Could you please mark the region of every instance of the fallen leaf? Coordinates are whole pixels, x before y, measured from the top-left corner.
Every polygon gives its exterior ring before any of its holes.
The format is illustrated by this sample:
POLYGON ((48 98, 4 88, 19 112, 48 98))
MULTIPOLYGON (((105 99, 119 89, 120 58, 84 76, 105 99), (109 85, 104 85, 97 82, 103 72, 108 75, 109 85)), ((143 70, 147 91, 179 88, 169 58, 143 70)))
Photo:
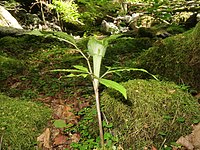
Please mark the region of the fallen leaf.
POLYGON ((200 99, 200 93, 199 93, 194 96, 198 99, 200 99))
POLYGON ((40 142, 39 147, 39 148, 43 148, 42 147, 50 149, 50 130, 48 127, 38 138, 37 136, 37 141, 40 142))
POLYGON ((168 90, 169 93, 172 94, 177 91, 175 90, 168 90))
POLYGON ((200 123, 192 128, 194 128, 194 129, 191 134, 188 135, 184 137, 183 136, 178 139, 176 143, 183 145, 187 150, 195 150, 193 149, 198 150, 200 149, 200 123))
POLYGON ((72 142, 77 143, 79 142, 80 138, 80 134, 76 133, 72 135, 71 138, 72 142))
POLYGON ((188 135, 184 137, 182 135, 176 142, 177 144, 181 144, 183 146, 188 150, 193 150, 194 148, 193 144, 191 142, 191 135, 188 135))
POLYGON ((151 149, 152 150, 157 150, 157 147, 156 149, 153 145, 151 149))
POLYGON ((54 140, 54 143, 52 144, 56 145, 60 145, 65 144, 67 140, 67 136, 60 134, 56 136, 54 140))
POLYGON ((198 125, 194 126, 194 130, 192 131, 192 135, 191 139, 193 146, 194 144, 195 149, 200 149, 200 122, 198 125))
POLYGON ((66 120, 66 123, 71 123, 75 124, 79 121, 77 121, 77 117, 75 115, 72 111, 72 108, 70 106, 62 105, 58 105, 54 110, 54 114, 56 119, 59 119, 66 120))

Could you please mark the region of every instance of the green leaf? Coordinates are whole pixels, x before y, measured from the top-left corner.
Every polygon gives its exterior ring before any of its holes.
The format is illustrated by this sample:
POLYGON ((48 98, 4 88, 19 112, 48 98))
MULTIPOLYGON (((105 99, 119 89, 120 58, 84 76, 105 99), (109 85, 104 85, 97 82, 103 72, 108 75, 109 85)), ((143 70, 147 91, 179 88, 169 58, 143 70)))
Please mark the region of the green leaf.
POLYGON ((39 36, 43 36, 45 35, 38 30, 32 30, 32 31, 25 33, 25 34, 39 36))
POLYGON ((64 120, 54 120, 56 121, 52 124, 57 128, 62 128, 67 127, 67 126, 64 120))
POLYGON ((80 74, 76 75, 74 74, 70 74, 65 77, 81 77, 81 76, 85 78, 89 75, 87 74, 80 74))
POLYGON ((71 69, 54 69, 56 70, 52 70, 52 72, 71 72, 84 73, 88 73, 86 72, 81 70, 71 69))
POLYGON ((114 127, 113 126, 113 124, 111 123, 107 124, 104 120, 103 123, 103 127, 110 128, 114 127))
POLYGON ((125 88, 123 88, 125 87, 120 84, 114 81, 105 79, 99 79, 99 82, 107 87, 112 88, 118 91, 123 95, 126 100, 127 98, 127 93, 125 88))
POLYGON ((146 70, 145 69, 133 68, 126 68, 120 67, 117 67, 113 68, 108 68, 108 70, 103 76, 107 75, 105 74, 114 73, 126 71, 139 71, 144 72, 150 75, 155 79, 158 80, 158 78, 154 75, 150 73, 146 70))
POLYGON ((161 131, 162 132, 157 133, 162 136, 166 136, 167 134, 166 133, 161 131))
POLYGON ((198 124, 200 121, 200 120, 196 120, 198 119, 191 121, 195 124, 198 124))
POLYGON ((177 118, 177 121, 181 123, 184 123, 185 122, 185 118, 181 117, 177 118))
POLYGON ((73 67, 81 71, 89 73, 87 72, 89 72, 87 68, 79 65, 76 65, 73 67))
POLYGON ((104 134, 104 139, 107 140, 111 139, 112 137, 112 135, 110 133, 106 132, 104 134))
POLYGON ((75 44, 76 42, 73 36, 70 35, 64 32, 53 32, 53 34, 55 37, 56 38, 64 39, 69 41, 75 44))

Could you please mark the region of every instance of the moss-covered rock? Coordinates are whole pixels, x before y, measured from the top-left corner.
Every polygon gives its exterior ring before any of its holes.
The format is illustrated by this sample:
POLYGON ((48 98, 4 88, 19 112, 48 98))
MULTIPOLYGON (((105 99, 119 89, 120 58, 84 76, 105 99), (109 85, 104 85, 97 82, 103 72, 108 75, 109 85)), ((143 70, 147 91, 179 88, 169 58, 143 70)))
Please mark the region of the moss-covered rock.
POLYGON ((200 23, 198 23, 194 29, 193 31, 189 31, 186 33, 182 34, 172 37, 167 38, 163 40, 159 41, 152 47, 143 53, 138 57, 137 62, 137 66, 141 68, 147 69, 150 73, 157 74, 167 79, 175 82, 179 84, 185 84, 190 86, 198 91, 200 91, 200 86, 199 82, 200 76, 200 35, 200 23))
POLYGON ((162 143, 166 138, 166 143, 174 141, 182 135, 186 134, 190 131, 192 122, 200 119, 199 110, 198 104, 196 100, 190 95, 181 90, 176 84, 172 83, 165 82, 161 82, 154 80, 139 80, 130 80, 122 84, 127 88, 128 99, 126 100, 122 97, 120 93, 111 89, 105 90, 102 95, 101 100, 102 105, 103 103, 103 110, 109 122, 113 123, 114 127, 113 131, 114 135, 119 136, 119 141, 124 149, 132 149, 137 150, 144 149, 144 147, 151 147, 152 145, 160 147, 162 143))
POLYGON ((33 102, 29 101, 10 98, 1 94, 0 95, 0 137, 2 137, 1 147, 2 149, 3 150, 11 149, 16 150, 30 150, 35 149, 34 147, 37 143, 36 144, 36 139, 39 135, 49 119, 50 119, 51 114, 51 110, 48 108, 38 103, 33 102))

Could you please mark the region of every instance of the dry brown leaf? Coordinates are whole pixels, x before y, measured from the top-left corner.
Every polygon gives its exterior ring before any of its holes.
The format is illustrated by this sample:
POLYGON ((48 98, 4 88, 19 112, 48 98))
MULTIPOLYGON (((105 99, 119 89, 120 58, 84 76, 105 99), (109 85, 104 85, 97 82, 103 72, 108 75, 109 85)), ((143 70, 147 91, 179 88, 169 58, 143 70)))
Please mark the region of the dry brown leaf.
POLYGON ((56 145, 60 145, 65 144, 67 140, 67 136, 60 134, 56 136, 54 140, 54 143, 52 144, 56 145))
POLYGON ((73 112, 72 113, 72 108, 70 106, 62 105, 58 105, 54 110, 55 118, 57 119, 61 119, 66 120, 67 123, 71 122, 72 123, 77 123, 77 119, 73 112))
POLYGON ((178 139, 176 143, 183 145, 187 150, 199 150, 200 148, 200 122, 198 125, 194 126, 194 129, 191 134, 188 135, 184 137, 183 136, 178 139))
POLYGON ((120 144, 117 148, 117 150, 124 150, 122 146, 120 144))
POLYGON ((169 93, 172 94, 177 91, 175 90, 168 90, 169 93))
POLYGON ((79 142, 80 138, 80 134, 76 133, 72 135, 71 138, 72 142, 77 143, 79 142))
POLYGON ((153 145, 151 149, 152 150, 157 150, 157 147, 156 149, 153 145))
POLYGON ((194 96, 199 99, 200 97, 200 93, 199 93, 194 96))
POLYGON ((195 148, 196 149, 200 149, 200 122, 198 125, 194 126, 194 130, 193 130, 191 139, 192 143, 195 148))
POLYGON ((176 142, 177 144, 181 144, 183 146, 188 150, 193 150, 194 148, 193 144, 191 142, 191 136, 190 135, 183 137, 182 135, 176 142))
POLYGON ((38 138, 37 136, 37 141, 40 142, 39 147, 41 148, 42 147, 50 149, 50 130, 48 127, 38 138))

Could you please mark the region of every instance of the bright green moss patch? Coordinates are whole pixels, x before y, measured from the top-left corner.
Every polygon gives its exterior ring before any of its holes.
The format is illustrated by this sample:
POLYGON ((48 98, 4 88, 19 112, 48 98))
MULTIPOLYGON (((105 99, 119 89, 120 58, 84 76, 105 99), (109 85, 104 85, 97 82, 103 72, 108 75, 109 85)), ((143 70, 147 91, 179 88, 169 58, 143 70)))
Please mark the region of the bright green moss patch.
POLYGON ((129 148, 139 150, 145 147, 151 147, 153 144, 159 148, 166 138, 166 143, 176 141, 180 136, 185 135, 190 132, 191 128, 191 124, 195 121, 200 119, 199 110, 199 105, 195 99, 190 95, 182 91, 178 86, 173 83, 164 82, 160 82, 155 80, 130 80, 122 84, 127 88, 128 99, 126 100, 122 97, 120 93, 110 89, 104 91, 101 98, 101 102, 104 106, 103 109, 107 118, 109 123, 113 123, 114 127, 112 132, 117 136, 119 136, 119 141, 125 150, 129 148))
POLYGON ((33 102, 29 101, 10 98, 1 94, 0 95, 0 138, 1 136, 3 140, 2 143, 2 149, 4 150, 8 149, 19 150, 29 150, 34 149, 34 147, 36 143, 36 139, 42 131, 42 130, 47 124, 47 122, 50 118, 51 114, 51 110, 48 108, 38 103, 33 102))

